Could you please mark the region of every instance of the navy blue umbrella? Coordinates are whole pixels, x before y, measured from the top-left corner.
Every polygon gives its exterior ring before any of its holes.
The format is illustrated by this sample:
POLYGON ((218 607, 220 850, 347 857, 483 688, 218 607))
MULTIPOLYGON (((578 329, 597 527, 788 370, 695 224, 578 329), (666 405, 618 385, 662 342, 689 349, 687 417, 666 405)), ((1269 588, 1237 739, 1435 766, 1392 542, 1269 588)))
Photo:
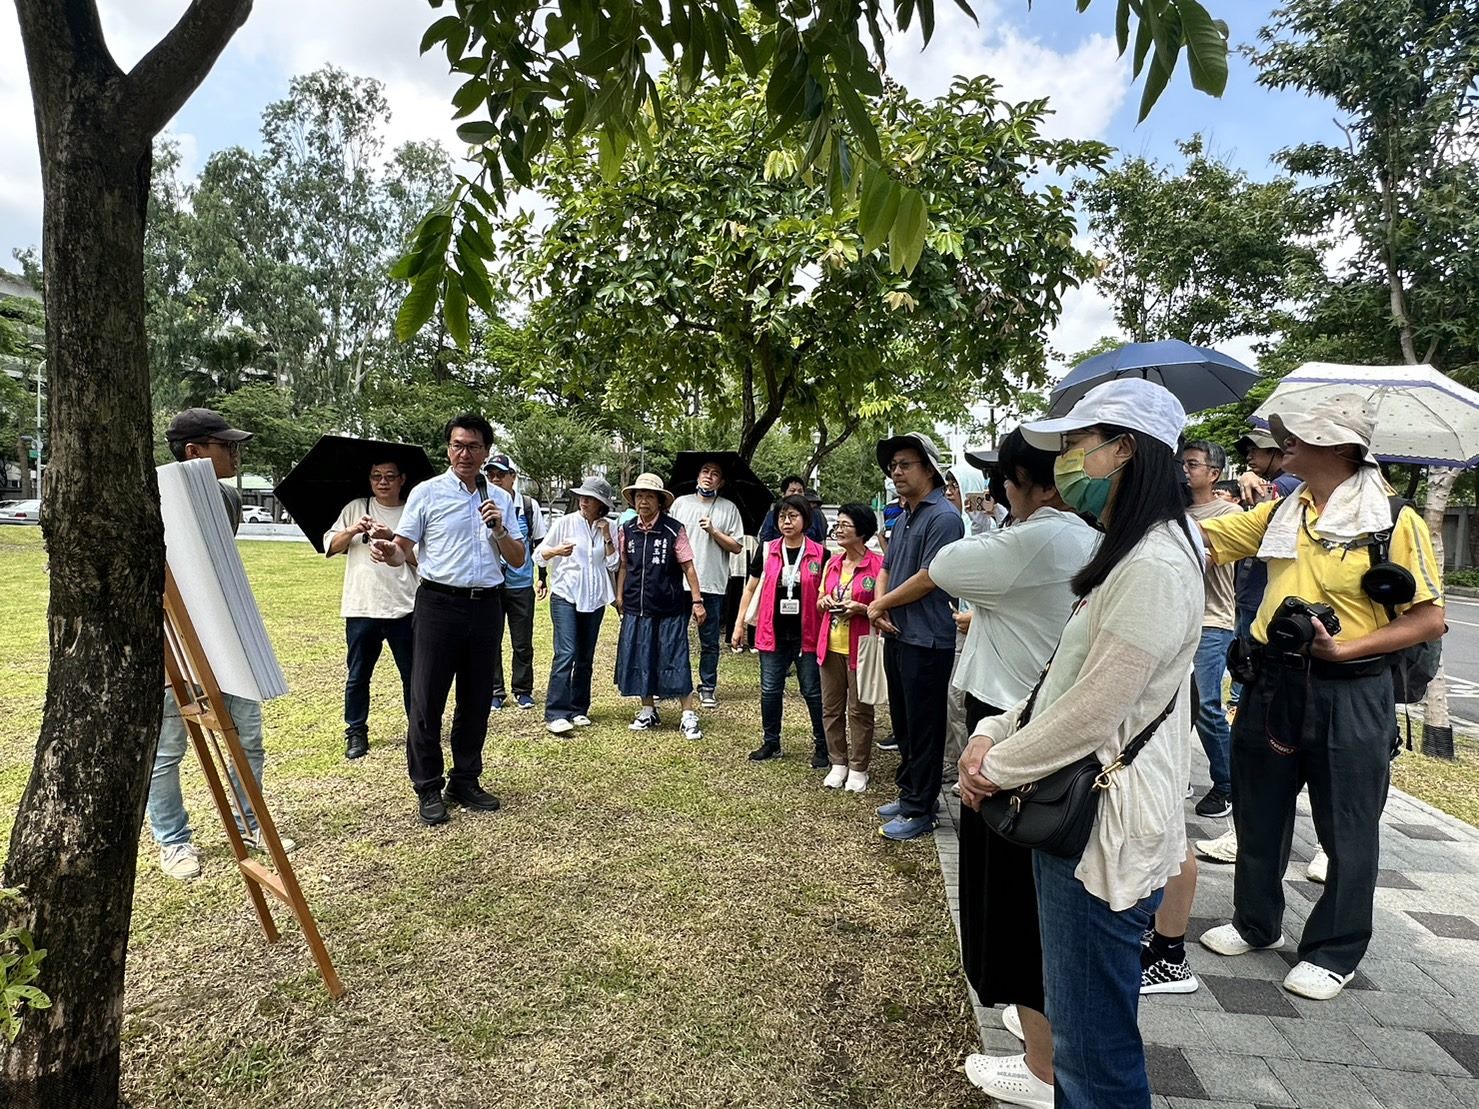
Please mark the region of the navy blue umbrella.
POLYGON ((1173 339, 1146 343, 1130 343, 1091 358, 1077 366, 1060 381, 1051 394, 1049 416, 1063 416, 1093 387, 1116 378, 1139 376, 1162 385, 1175 395, 1188 414, 1241 400, 1259 379, 1258 374, 1237 360, 1214 349, 1199 347, 1173 339))

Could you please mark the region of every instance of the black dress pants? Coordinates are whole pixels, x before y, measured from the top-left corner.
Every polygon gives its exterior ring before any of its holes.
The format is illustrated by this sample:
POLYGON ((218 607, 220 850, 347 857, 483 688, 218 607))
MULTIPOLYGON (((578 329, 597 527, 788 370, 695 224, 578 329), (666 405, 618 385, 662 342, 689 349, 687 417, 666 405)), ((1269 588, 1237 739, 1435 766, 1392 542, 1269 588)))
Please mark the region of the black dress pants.
POLYGON ((933 815, 942 783, 942 762, 946 742, 949 687, 954 656, 953 647, 931 648, 903 643, 890 636, 884 643, 885 672, 893 734, 898 745, 899 765, 896 775, 901 817, 933 815))
POLYGON ((1334 679, 1308 675, 1304 670, 1270 665, 1243 691, 1233 728, 1231 764, 1238 849, 1234 891, 1234 923, 1245 940, 1262 947, 1280 936, 1285 903, 1283 878, 1289 857, 1298 792, 1308 784, 1314 828, 1329 857, 1328 877, 1303 929, 1297 957, 1343 975, 1354 971, 1367 950, 1373 931, 1374 899, 1379 862, 1380 819, 1390 784, 1390 758, 1397 727, 1391 674, 1385 669, 1365 677, 1334 679))
POLYGON ((442 745, 442 722, 454 678, 458 694, 449 735, 452 759, 451 782, 476 785, 482 770, 482 756, 493 692, 493 676, 489 658, 502 622, 502 590, 492 589, 475 599, 434 592, 424 587, 417 590, 413 622, 414 637, 410 726, 407 747, 408 771, 417 795, 440 791, 446 783, 442 745))
POLYGON ((514 695, 532 695, 534 684, 533 651, 533 630, 535 611, 535 588, 531 586, 521 588, 505 586, 502 590, 502 615, 497 621, 498 632, 493 649, 493 677, 492 696, 505 698, 509 691, 505 684, 503 659, 504 623, 506 618, 508 635, 512 647, 511 690, 514 695))

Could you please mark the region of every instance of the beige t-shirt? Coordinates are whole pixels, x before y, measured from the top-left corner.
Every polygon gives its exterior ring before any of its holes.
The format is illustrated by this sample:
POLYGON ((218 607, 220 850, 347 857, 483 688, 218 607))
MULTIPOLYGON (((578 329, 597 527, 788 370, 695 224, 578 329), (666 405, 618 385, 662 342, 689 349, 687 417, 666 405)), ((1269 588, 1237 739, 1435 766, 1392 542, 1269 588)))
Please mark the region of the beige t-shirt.
MULTIPOLYGON (((1235 564, 1231 563, 1224 565, 1213 565, 1204 573, 1205 605, 1202 627, 1232 630, 1236 629, 1235 564)), ((1242 508, 1217 497, 1206 504, 1190 506, 1187 511, 1192 520, 1199 522, 1222 516, 1241 513, 1242 508)))
MULTIPOLYGON (((340 616, 392 619, 407 615, 413 611, 418 579, 416 569, 408 564, 397 567, 372 562, 369 545, 356 536, 344 553, 346 562, 340 616)), ((336 534, 353 525, 366 513, 395 531, 399 527, 404 505, 388 507, 381 505, 372 498, 358 498, 348 503, 324 538, 325 550, 336 534)))

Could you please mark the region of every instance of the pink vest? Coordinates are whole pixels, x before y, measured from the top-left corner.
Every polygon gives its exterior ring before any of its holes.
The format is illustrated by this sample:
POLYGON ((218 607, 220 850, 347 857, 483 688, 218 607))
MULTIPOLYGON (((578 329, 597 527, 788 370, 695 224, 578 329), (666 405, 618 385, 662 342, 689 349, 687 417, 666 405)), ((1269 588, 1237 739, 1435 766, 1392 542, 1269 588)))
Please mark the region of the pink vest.
MULTIPOLYGON (((883 557, 875 551, 865 550, 864 556, 856 567, 847 592, 851 599, 866 605, 875 599, 877 581, 882 569, 883 557)), ((849 668, 856 670, 859 641, 871 632, 871 626, 865 615, 855 615, 849 622, 850 641, 849 668)), ((845 554, 839 553, 830 560, 825 571, 822 586, 824 593, 834 593, 840 581, 845 554)), ((825 663, 830 641, 830 617, 819 620, 820 625, 815 643, 819 663, 825 663)))
MULTIPOLYGON (((796 596, 800 603, 803 645, 814 642, 821 619, 816 605, 827 551, 814 540, 807 538, 802 549, 799 566, 801 573, 796 596)), ((765 568, 761 581, 756 630, 756 648, 763 651, 775 649, 775 600, 784 565, 781 549, 785 539, 776 539, 767 544, 765 568)))

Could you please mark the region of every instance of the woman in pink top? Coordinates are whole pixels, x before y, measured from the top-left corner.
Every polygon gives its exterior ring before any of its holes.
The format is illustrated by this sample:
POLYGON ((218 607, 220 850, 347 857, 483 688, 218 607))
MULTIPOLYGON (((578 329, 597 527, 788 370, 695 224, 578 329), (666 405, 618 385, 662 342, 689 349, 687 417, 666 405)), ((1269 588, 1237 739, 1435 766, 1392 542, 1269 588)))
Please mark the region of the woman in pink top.
MULTIPOLYGON (((814 646, 822 620, 817 603, 826 550, 805 534, 813 512, 804 496, 787 496, 777 506, 776 521, 782 537, 761 545, 750 565, 750 576, 742 600, 742 611, 747 611, 752 598, 759 591, 755 645, 761 657, 761 708, 763 743, 749 757, 756 762, 781 756, 781 722, 785 680, 794 662, 800 687, 810 713, 814 742, 813 769, 830 767, 822 721, 822 703, 819 672, 814 646)), ((736 626, 734 644, 743 643, 744 627, 736 626)))
POLYGON ((874 731, 874 706, 859 700, 856 673, 859 641, 871 632, 866 609, 874 598, 883 557, 865 546, 877 529, 876 515, 868 505, 854 502, 840 507, 835 532, 843 552, 831 559, 824 573, 818 607, 823 618, 815 639, 816 658, 820 666, 823 720, 831 769, 823 785, 861 793, 867 785, 874 731))

